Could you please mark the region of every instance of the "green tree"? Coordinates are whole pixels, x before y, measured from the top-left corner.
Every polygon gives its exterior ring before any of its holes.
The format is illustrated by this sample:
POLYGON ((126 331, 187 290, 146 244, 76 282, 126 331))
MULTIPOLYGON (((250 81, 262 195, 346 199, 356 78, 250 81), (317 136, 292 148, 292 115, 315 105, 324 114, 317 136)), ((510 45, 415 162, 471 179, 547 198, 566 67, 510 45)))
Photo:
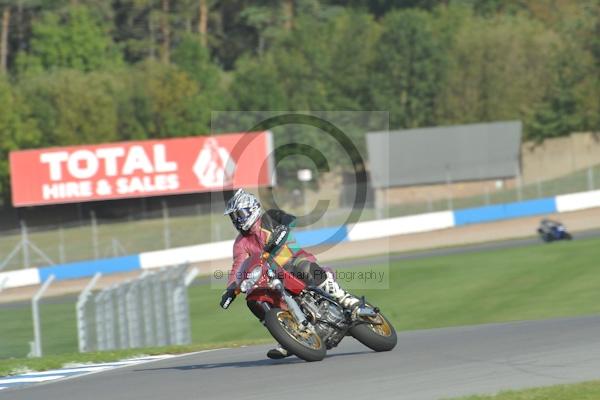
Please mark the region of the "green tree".
POLYGON ((31 48, 28 53, 22 53, 18 61, 21 70, 41 66, 46 69, 61 68, 70 68, 82 71, 90 71, 120 63, 121 57, 117 47, 113 43, 107 27, 84 6, 68 7, 64 13, 46 12, 40 21, 34 23, 32 27, 31 48))
POLYGON ((466 16, 462 21, 449 49, 448 75, 440 94, 440 106, 438 110, 438 122, 446 124, 466 123, 525 118, 544 95, 547 83, 551 78, 551 61, 560 43, 560 37, 540 24, 521 16, 500 16, 489 18, 474 16, 466 16))
POLYGON ((390 111, 391 126, 407 128, 431 125, 435 122, 436 97, 441 87, 446 52, 441 45, 442 41, 434 33, 432 14, 419 10, 406 10, 388 13, 382 22, 383 32, 376 46, 376 56, 371 68, 373 105, 378 109, 390 111))
POLYGON ((4 77, 0 77, 0 203, 7 203, 10 194, 9 173, 9 152, 15 150, 30 148, 39 146, 41 136, 34 119, 30 117, 29 109, 26 103, 17 91, 15 91, 4 77))
POLYGON ((287 106, 286 94, 282 84, 282 78, 279 74, 278 67, 272 54, 268 54, 259 59, 249 56, 241 57, 236 64, 235 72, 232 83, 229 89, 229 108, 241 110, 285 110, 287 106))
POLYGON ((118 138, 118 117, 115 92, 119 90, 120 85, 111 74, 103 72, 86 73, 76 70, 61 69, 51 73, 43 74, 21 82, 21 87, 27 102, 31 107, 33 117, 36 119, 43 134, 43 138, 40 144, 46 146, 109 142, 118 138))
POLYGON ((586 125, 586 109, 593 111, 597 102, 597 91, 595 103, 590 96, 588 83, 596 83, 592 81, 588 81, 589 73, 593 68, 593 63, 591 55, 585 53, 579 48, 572 44, 566 44, 556 56, 552 64, 553 78, 547 83, 545 95, 535 109, 528 125, 527 137, 536 140, 542 140, 546 138, 565 135, 592 127, 586 125))
POLYGON ((220 68, 211 61, 209 52, 207 48, 203 46, 198 35, 186 34, 173 51, 172 57, 172 61, 197 82, 200 86, 200 90, 214 92, 220 88, 221 72, 220 68))
POLYGON ((132 101, 135 105, 134 110, 136 118, 148 138, 172 137, 205 134, 210 133, 210 109, 208 104, 209 98, 202 95, 195 81, 187 74, 176 66, 161 64, 150 60, 137 65, 131 72, 133 76, 131 81, 132 89, 132 101))

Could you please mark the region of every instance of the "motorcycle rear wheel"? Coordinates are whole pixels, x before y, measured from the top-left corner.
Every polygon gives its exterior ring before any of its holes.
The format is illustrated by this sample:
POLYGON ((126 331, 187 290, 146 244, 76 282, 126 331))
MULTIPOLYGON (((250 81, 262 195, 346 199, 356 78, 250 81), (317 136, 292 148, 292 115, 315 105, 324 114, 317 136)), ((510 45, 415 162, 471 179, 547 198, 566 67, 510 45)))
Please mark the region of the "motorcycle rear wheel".
POLYGON ((302 331, 299 327, 295 319, 289 311, 278 308, 273 308, 266 312, 264 321, 267 328, 271 334, 279 343, 284 348, 291 353, 306 361, 320 361, 326 356, 326 347, 322 340, 316 332, 312 331, 302 331))
POLYGON ((397 345, 397 335, 395 330, 391 323, 380 312, 373 320, 377 324, 360 324, 350 329, 350 334, 356 339, 364 345, 377 352, 390 351, 397 345))

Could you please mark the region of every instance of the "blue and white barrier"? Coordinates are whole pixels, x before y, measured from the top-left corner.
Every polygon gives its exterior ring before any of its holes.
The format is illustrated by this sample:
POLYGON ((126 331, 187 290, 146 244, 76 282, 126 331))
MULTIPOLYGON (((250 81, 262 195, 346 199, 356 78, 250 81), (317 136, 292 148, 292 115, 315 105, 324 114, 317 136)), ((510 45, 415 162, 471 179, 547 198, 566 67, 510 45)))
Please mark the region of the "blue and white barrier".
MULTIPOLYGON (((430 213, 380 220, 361 222, 348 226, 325 228, 309 231, 300 231, 295 234, 298 244, 303 247, 326 244, 374 239, 406 234, 424 232, 466 225, 524 217, 581 210, 591 208, 600 207, 600 190, 525 201, 450 211, 430 213)), ((185 263, 194 263, 226 259, 232 256, 233 240, 224 241, 143 253, 135 255, 97 260, 77 262, 40 268, 32 268, 0 273, 0 283, 6 278, 5 287, 9 288, 39 284, 45 281, 52 274, 58 280, 74 279, 93 276, 97 271, 106 274, 156 268, 185 263)))
POLYGON ((545 198, 511 203, 510 203, 458 210, 454 211, 454 226, 458 226, 476 223, 480 223, 538 215, 555 213, 557 211, 555 198, 545 198))

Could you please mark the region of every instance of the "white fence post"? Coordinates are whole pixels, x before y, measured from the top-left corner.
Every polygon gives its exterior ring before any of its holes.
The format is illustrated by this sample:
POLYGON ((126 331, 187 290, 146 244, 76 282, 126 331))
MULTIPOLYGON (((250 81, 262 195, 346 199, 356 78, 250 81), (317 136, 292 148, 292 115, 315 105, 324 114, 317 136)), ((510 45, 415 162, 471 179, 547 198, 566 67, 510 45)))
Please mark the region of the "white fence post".
POLYGON ((167 204, 165 200, 161 201, 162 207, 163 225, 163 229, 164 243, 165 249, 167 249, 171 248, 171 237, 169 219, 169 213, 167 204))
POLYGON ((104 325, 104 315, 103 298, 107 292, 103 291, 96 295, 94 300, 95 310, 96 341, 97 339, 95 350, 106 350, 106 343, 104 325))
POLYGON ((0 294, 3 291, 10 277, 6 276, 0 280, 0 294))
POLYGON ((94 259, 98 259, 99 257, 99 247, 98 234, 97 221, 96 216, 94 211, 92 210, 90 213, 91 222, 92 240, 94 259))
POLYGON ((97 272, 79 295, 76 307, 78 334, 78 344, 79 352, 83 352, 90 351, 90 328, 88 325, 86 317, 86 307, 92 290, 102 275, 100 272, 97 272))
POLYGON ((42 345, 41 328, 39 312, 39 301, 48 288, 55 279, 55 275, 50 275, 32 299, 32 313, 34 329, 34 339, 32 351, 32 357, 42 357, 42 345))
POLYGON ((20 222, 21 230, 21 243, 23 254, 23 267, 26 269, 30 267, 30 261, 29 242, 27 228, 25 223, 22 219, 20 222))

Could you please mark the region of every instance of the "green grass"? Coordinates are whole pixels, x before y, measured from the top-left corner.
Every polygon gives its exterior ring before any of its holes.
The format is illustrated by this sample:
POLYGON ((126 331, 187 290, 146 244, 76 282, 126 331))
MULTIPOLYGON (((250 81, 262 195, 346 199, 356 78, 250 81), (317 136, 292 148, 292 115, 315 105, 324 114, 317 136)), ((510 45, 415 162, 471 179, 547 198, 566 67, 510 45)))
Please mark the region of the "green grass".
MULTIPOLYGON (((540 244, 527 247, 396 262, 389 266, 375 266, 374 270, 389 273, 389 289, 352 290, 357 294, 363 294, 382 309, 399 331, 517 320, 541 319, 599 313, 598 288, 600 284, 600 239, 586 239, 548 245, 540 244)), ((242 298, 238 298, 228 310, 221 310, 218 303, 222 291, 206 286, 192 286, 189 291, 193 344, 202 346, 234 341, 238 342, 270 340, 268 334, 247 309, 242 298)), ((43 354, 54 355, 77 352, 74 304, 70 303, 42 305, 43 354)), ((32 335, 30 307, 26 304, 20 307, 0 307, 0 358, 26 356, 32 335)))
POLYGON ((516 391, 508 391, 492 396, 474 396, 464 397, 454 400, 550 400, 595 400, 600 399, 600 381, 593 381, 576 384, 562 385, 516 391))

